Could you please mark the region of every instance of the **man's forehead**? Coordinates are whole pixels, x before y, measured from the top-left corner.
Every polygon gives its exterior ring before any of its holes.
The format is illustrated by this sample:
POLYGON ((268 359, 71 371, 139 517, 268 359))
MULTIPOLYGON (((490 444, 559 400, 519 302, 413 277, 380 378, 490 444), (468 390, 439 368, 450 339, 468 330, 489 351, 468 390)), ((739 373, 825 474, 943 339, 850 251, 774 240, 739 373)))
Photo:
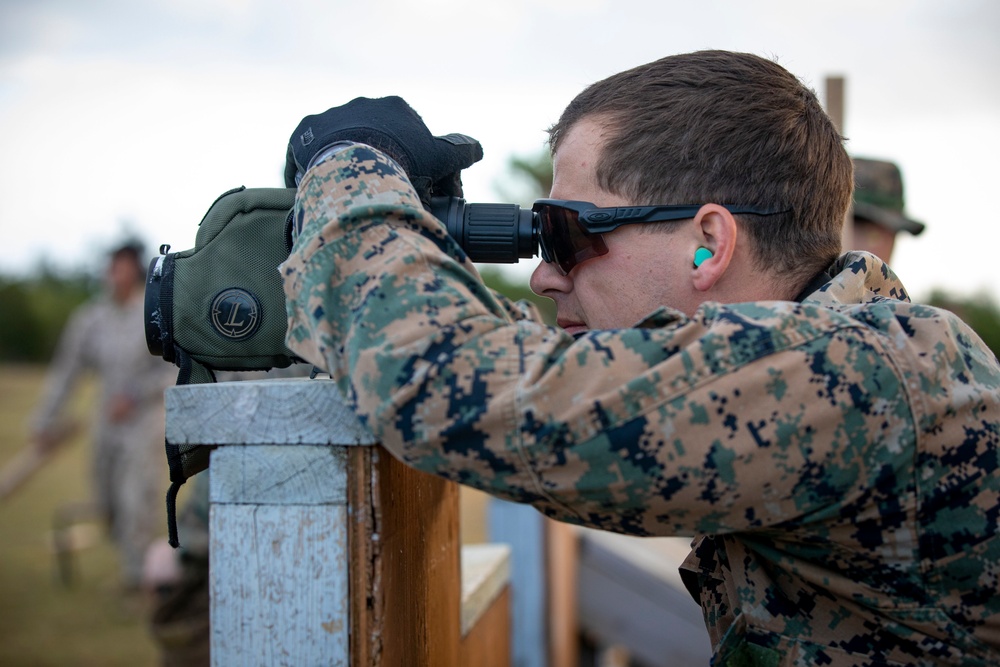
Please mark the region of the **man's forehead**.
POLYGON ((628 203, 619 197, 610 194, 599 186, 596 169, 609 131, 607 125, 598 118, 586 117, 575 123, 563 137, 553 157, 554 180, 551 194, 553 198, 589 201, 602 206, 620 205, 628 203))

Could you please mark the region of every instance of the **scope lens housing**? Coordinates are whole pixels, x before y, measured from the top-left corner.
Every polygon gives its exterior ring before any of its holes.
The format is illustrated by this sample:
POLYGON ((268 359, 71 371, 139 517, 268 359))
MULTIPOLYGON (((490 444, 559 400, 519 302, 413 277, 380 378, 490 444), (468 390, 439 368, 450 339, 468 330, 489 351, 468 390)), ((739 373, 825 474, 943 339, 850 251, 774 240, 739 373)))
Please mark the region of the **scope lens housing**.
POLYGON ((432 198, 431 213, 444 223, 448 232, 460 245, 474 262, 493 263, 516 263, 521 258, 530 258, 536 256, 538 251, 538 225, 534 213, 515 204, 495 204, 467 203, 464 199, 452 197, 432 198))

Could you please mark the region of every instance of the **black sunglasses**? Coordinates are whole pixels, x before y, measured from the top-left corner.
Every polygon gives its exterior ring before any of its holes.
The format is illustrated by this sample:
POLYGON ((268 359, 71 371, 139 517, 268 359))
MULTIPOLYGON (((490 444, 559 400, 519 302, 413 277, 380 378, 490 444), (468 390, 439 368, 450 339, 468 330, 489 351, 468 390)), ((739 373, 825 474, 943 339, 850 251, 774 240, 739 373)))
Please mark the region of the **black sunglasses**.
MULTIPOLYGON (((555 264, 563 275, 567 275, 575 266, 586 260, 607 254, 608 248, 601 234, 606 233, 626 224, 671 221, 694 218, 702 205, 671 205, 615 207, 598 207, 590 202, 547 199, 540 199, 533 204, 532 209, 539 223, 539 243, 543 260, 555 264)), ((746 206, 724 205, 732 214, 776 215, 788 211, 772 211, 746 206)))

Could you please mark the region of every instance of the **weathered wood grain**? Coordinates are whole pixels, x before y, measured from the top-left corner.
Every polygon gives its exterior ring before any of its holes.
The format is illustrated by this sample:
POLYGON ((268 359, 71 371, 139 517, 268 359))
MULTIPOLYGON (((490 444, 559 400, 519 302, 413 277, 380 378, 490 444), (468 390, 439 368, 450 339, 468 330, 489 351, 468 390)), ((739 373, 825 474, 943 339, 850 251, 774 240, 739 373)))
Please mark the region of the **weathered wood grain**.
POLYGON ((254 381, 185 385, 170 387, 165 392, 165 403, 169 418, 166 425, 166 440, 172 444, 225 445, 268 444, 283 445, 375 445, 375 439, 344 402, 333 380, 292 378, 254 381))
POLYGON ((314 665, 347 664, 349 635, 348 584, 348 562, 346 556, 347 511, 345 506, 252 505, 226 504, 211 507, 211 633, 213 665, 314 665))
POLYGON ((305 445, 294 447, 279 445, 252 445, 240 447, 223 447, 212 452, 211 503, 218 503, 318 505, 331 504, 347 505, 347 447, 305 445))
POLYGON ((379 517, 378 528, 380 585, 385 602, 381 629, 383 640, 380 666, 437 667, 459 664, 461 579, 460 571, 458 486, 452 482, 411 469, 395 459, 384 450, 373 450, 377 495, 374 502, 379 517))
POLYGON ((434 667, 460 664, 465 655, 488 667, 505 667, 509 662, 509 608, 506 548, 486 548, 468 557, 469 580, 463 589, 459 541, 458 486, 407 467, 381 448, 343 402, 331 381, 294 379, 181 386, 167 392, 167 433, 173 443, 211 446, 210 512, 212 660, 214 665, 348 665, 355 667, 434 667), (469 644, 462 644, 463 592, 467 619, 469 644))

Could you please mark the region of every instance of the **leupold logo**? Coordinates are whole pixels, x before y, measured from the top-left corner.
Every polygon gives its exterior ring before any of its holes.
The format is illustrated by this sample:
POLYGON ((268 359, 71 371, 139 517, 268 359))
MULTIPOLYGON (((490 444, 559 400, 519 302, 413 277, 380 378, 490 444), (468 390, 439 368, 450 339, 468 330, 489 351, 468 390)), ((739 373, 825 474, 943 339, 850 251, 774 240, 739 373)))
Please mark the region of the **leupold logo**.
POLYGON ((246 290, 235 288, 229 288, 219 293, 212 302, 211 313, 211 322, 214 329, 223 336, 231 340, 242 340, 252 335, 257 329, 260 322, 260 307, 256 297, 246 290))

